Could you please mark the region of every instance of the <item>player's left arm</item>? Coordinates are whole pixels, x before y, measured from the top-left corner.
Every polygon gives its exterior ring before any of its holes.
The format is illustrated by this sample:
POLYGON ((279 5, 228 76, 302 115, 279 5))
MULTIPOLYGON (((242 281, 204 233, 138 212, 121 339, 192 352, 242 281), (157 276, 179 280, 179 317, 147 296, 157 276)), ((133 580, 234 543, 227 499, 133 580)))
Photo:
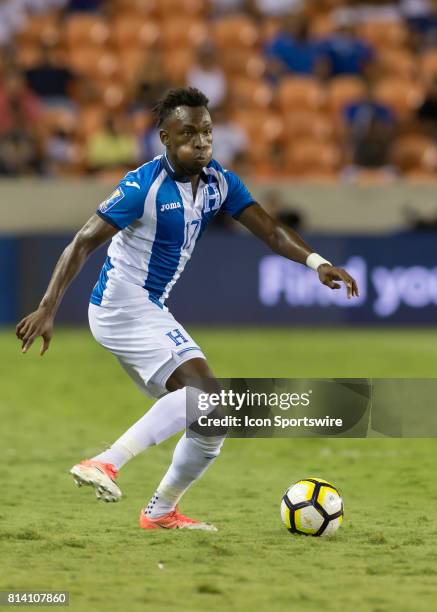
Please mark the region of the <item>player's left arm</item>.
POLYGON ((274 219, 256 202, 244 208, 236 217, 245 227, 269 246, 272 251, 286 258, 311 267, 317 272, 321 283, 333 289, 341 288, 339 281, 345 284, 348 298, 360 296, 356 281, 344 269, 334 266, 329 262, 318 255, 295 231, 274 219))

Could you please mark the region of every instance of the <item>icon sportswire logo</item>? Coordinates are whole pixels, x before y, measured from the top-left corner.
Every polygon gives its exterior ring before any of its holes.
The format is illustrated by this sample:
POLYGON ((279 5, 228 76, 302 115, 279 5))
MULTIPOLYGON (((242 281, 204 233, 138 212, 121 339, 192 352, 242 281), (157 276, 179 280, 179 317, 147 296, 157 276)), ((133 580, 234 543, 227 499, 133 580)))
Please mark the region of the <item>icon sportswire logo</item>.
POLYGON ((161 207, 160 212, 177 209, 181 208, 182 206, 180 202, 172 202, 170 203, 166 203, 161 205, 161 207))

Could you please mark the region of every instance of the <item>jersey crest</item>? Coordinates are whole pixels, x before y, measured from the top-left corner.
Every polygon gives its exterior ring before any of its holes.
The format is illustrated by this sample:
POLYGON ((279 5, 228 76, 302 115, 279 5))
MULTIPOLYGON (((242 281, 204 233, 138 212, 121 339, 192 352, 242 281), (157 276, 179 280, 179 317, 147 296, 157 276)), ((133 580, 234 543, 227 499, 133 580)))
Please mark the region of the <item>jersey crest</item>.
POLYGON ((216 183, 210 183, 204 187, 204 213, 217 210, 221 204, 221 195, 218 187, 216 183))

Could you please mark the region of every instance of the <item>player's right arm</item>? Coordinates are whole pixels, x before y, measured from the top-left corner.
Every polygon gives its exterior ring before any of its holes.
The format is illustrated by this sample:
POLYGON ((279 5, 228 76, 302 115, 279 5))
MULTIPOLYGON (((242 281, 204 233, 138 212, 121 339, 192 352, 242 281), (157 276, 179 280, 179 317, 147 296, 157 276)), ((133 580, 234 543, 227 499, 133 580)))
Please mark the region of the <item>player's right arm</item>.
POLYGON ((57 263, 46 291, 37 309, 20 321, 16 327, 17 338, 22 342, 22 352, 26 353, 37 337, 42 336, 43 342, 39 355, 43 355, 48 348, 52 337, 54 320, 58 307, 67 288, 79 272, 91 253, 114 236, 120 230, 95 214, 94 214, 76 234, 70 244, 66 247, 57 263))

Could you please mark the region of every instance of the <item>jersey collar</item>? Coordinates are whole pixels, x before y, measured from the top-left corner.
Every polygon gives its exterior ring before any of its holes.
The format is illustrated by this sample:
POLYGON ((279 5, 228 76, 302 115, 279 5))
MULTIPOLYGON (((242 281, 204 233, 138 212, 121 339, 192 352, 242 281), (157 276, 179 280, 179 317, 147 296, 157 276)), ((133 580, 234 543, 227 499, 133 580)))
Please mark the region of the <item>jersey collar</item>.
POLYGON ((185 183, 190 182, 190 178, 188 176, 184 175, 178 175, 174 168, 173 167, 166 154, 165 152, 162 157, 162 162, 165 169, 170 177, 174 180, 178 182, 181 182, 185 183))

